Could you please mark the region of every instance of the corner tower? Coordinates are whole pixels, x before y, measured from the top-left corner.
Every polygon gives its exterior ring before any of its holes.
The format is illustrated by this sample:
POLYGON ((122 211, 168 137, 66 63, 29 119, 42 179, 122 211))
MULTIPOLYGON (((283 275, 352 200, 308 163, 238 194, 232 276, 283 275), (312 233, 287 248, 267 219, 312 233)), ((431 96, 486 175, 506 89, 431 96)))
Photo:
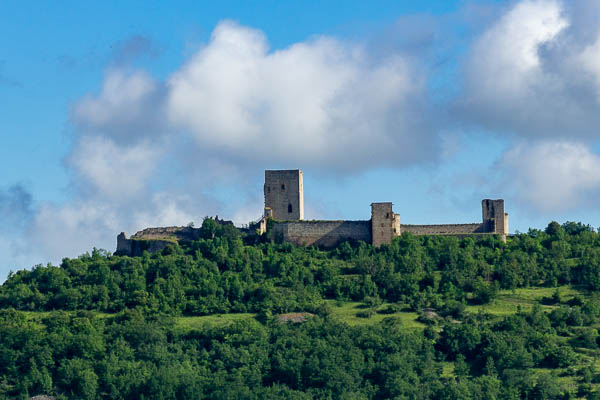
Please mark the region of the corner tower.
POLYGON ((265 170, 264 199, 265 197, 265 216, 269 216, 277 220, 304 220, 303 183, 303 175, 301 170, 265 170))
POLYGON ((482 202, 482 211, 483 225, 486 232, 495 233, 505 237, 508 233, 508 214, 504 210, 504 200, 502 199, 495 200, 489 199, 484 199, 482 202))

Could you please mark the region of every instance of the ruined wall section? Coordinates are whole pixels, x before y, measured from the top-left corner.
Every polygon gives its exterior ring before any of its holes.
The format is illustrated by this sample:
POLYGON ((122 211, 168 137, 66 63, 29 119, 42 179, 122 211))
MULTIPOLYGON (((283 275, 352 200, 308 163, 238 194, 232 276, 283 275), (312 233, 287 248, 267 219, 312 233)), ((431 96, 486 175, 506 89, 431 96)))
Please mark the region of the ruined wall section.
POLYGON ((265 203, 265 210, 269 209, 272 218, 279 220, 304 220, 303 175, 301 170, 265 170, 265 177, 264 191, 265 203))
MULTIPOLYGON (((183 227, 171 226, 173 227, 167 227, 147 228, 134 234, 128 239, 125 233, 121 232, 117 237, 117 248, 115 254, 118 255, 141 256, 144 251, 154 252, 161 251, 169 245, 183 241, 189 241, 198 240, 201 236, 201 229, 189 226, 183 227)), ((231 221, 224 221, 217 218, 216 221, 221 224, 231 224, 231 221)))
POLYGON ((162 239, 156 238, 133 238, 128 239, 123 231, 117 238, 117 248, 114 255, 125 255, 133 257, 143 255, 144 250, 152 253, 160 251, 169 246, 177 242, 166 238, 162 239))
POLYGON ((405 224, 401 225, 401 232, 405 233, 407 232, 416 235, 449 235, 472 234, 485 233, 484 224, 480 223, 472 223, 470 224, 451 224, 429 225, 407 225, 405 224))
POLYGON ((338 243, 346 240, 357 241, 363 241, 367 243, 371 243, 371 221, 343 221, 299 221, 273 222, 271 233, 274 239, 292 243, 301 246, 314 246, 333 247, 338 243))
POLYGON ((131 254, 132 250, 132 240, 127 238, 125 232, 121 232, 117 237, 117 248, 115 254, 120 254, 127 255, 131 254))

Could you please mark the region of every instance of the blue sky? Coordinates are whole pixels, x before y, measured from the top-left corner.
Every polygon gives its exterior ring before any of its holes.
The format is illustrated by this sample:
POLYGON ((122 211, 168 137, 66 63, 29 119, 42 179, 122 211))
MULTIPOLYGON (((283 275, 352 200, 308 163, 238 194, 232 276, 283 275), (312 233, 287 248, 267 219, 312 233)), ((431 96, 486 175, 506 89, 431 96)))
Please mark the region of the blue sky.
POLYGON ((545 227, 550 220, 574 220, 600 227, 600 214, 596 199, 600 191, 598 128, 600 120, 600 6, 584 0, 440 1, 417 2, 371 1, 165 2, 154 1, 30 3, 11 1, 0 2, 0 139, 0 281, 14 270, 78 255, 95 247, 113 250, 118 232, 132 233, 147 226, 180 225, 216 214, 243 224, 261 216, 263 169, 299 168, 304 170, 306 218, 368 219, 371 201, 391 201, 405 223, 479 222, 481 198, 505 198, 512 232, 545 227))

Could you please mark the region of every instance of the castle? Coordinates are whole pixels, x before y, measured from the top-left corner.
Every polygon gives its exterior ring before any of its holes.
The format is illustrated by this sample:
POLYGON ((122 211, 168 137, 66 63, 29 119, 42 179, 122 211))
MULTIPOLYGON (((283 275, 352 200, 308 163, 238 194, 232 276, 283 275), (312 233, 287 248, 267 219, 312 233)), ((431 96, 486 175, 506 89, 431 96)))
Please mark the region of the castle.
MULTIPOLYGON (((505 241, 508 233, 508 215, 504 210, 504 199, 495 200, 487 199, 482 200, 482 222, 465 224, 419 225, 401 225, 399 214, 394 213, 391 202, 379 202, 371 204, 371 220, 330 220, 308 221, 304 220, 303 175, 301 170, 266 170, 264 188, 264 213, 257 225, 258 234, 268 234, 272 239, 304 246, 314 246, 331 247, 342 241, 363 241, 377 247, 391 243, 394 238, 406 232, 417 235, 451 235, 460 236, 483 235, 498 235, 505 241)), ((159 251, 169 244, 185 240, 197 240, 199 236, 199 229, 188 227, 147 228, 128 239, 123 231, 118 235, 116 254, 139 255, 145 250, 150 252, 159 251)), ((231 222, 217 219, 217 223, 231 224, 231 222)))
POLYGON ((391 243, 393 238, 407 232, 417 235, 454 235, 458 236, 494 234, 505 240, 508 233, 508 215, 504 210, 504 199, 495 200, 487 199, 482 200, 482 222, 465 224, 423 225, 401 225, 399 214, 394 213, 391 202, 371 203, 371 220, 304 221, 303 175, 301 170, 266 170, 265 175, 264 193, 265 203, 264 216, 261 222, 261 233, 265 232, 268 219, 274 220, 271 225, 272 235, 279 238, 283 241, 305 246, 315 245, 329 247, 343 240, 364 241, 376 247, 391 243))

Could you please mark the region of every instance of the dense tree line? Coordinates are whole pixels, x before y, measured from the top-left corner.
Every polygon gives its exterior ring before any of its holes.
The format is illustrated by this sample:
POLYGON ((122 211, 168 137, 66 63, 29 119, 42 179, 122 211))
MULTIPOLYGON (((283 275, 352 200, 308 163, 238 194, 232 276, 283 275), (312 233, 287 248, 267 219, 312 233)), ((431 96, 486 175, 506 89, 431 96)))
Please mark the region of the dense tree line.
POLYGON ((101 249, 74 259, 64 259, 60 266, 40 266, 10 274, 7 280, 0 288, 0 308, 11 307, 20 310, 94 310, 114 313, 125 308, 140 308, 149 312, 162 312, 189 315, 206 315, 221 312, 263 312, 316 311, 324 298, 361 301, 367 297, 407 304, 415 310, 425 307, 439 308, 450 300, 483 304, 489 302, 500 288, 509 289, 532 286, 555 286, 561 284, 580 284, 592 290, 600 289, 600 236, 591 227, 576 223, 550 224, 545 231, 532 230, 526 234, 515 235, 505 243, 493 236, 459 239, 454 237, 401 235, 391 245, 376 249, 364 243, 351 244, 346 242, 332 250, 296 247, 290 244, 269 243, 250 235, 243 235, 232 226, 220 225, 206 218, 203 225, 204 238, 181 246, 175 244, 156 254, 145 253, 142 257, 113 256, 101 249))
POLYGON ((402 236, 378 250, 364 243, 345 243, 328 250, 272 242, 205 219, 201 240, 169 247, 159 253, 138 257, 114 256, 99 249, 75 259, 64 259, 60 266, 40 266, 12 273, 0 288, 0 398, 22 398, 46 392, 63 398, 189 399, 204 398, 380 399, 562 399, 597 396, 595 385, 600 383, 592 358, 599 354, 600 282, 600 235, 587 225, 550 223, 546 229, 511 236, 506 243, 493 236, 471 238, 402 236), (536 305, 530 313, 521 311, 503 318, 465 313, 465 304, 485 304, 496 297, 498 290, 534 286, 550 286, 577 284, 583 295, 564 301, 559 292, 542 301, 553 306, 551 313, 536 305), (399 318, 389 317, 372 326, 352 327, 332 317, 324 299, 361 301, 367 306, 388 302, 383 312, 432 308, 447 318, 431 321, 424 330, 404 328, 399 318), (174 322, 177 316, 256 312, 259 318, 217 327, 183 328, 174 322), (311 311, 316 316, 301 324, 283 323, 271 315, 292 311, 311 311), (577 383, 573 388, 561 385, 558 374, 577 383))
POLYGON ((364 399, 387 398, 425 399, 567 399, 576 396, 597 396, 589 388, 600 379, 589 363, 566 372, 577 377, 578 387, 568 391, 557 382, 557 375, 550 372, 534 374, 532 368, 564 368, 581 363, 581 357, 559 333, 569 329, 581 332, 571 340, 588 348, 598 348, 598 333, 585 325, 598 318, 600 307, 598 303, 591 305, 595 314, 587 314, 587 320, 562 315, 562 311, 548 315, 538 308, 529 313, 519 313, 494 322, 484 315, 468 317, 461 323, 446 322, 439 330, 428 328, 424 332, 404 329, 398 319, 390 318, 375 326, 351 327, 322 315, 301 324, 280 323, 275 318, 262 324, 252 320, 239 322, 227 327, 211 327, 189 330, 177 329, 169 316, 148 316, 138 310, 127 310, 105 319, 85 310, 76 313, 54 312, 39 320, 29 321, 24 313, 13 310, 0 310, 0 398, 21 398, 40 393, 53 393, 65 398, 151 399, 210 399, 255 398, 285 399, 340 398, 364 399), (454 361, 454 375, 442 375, 443 362, 454 361))

